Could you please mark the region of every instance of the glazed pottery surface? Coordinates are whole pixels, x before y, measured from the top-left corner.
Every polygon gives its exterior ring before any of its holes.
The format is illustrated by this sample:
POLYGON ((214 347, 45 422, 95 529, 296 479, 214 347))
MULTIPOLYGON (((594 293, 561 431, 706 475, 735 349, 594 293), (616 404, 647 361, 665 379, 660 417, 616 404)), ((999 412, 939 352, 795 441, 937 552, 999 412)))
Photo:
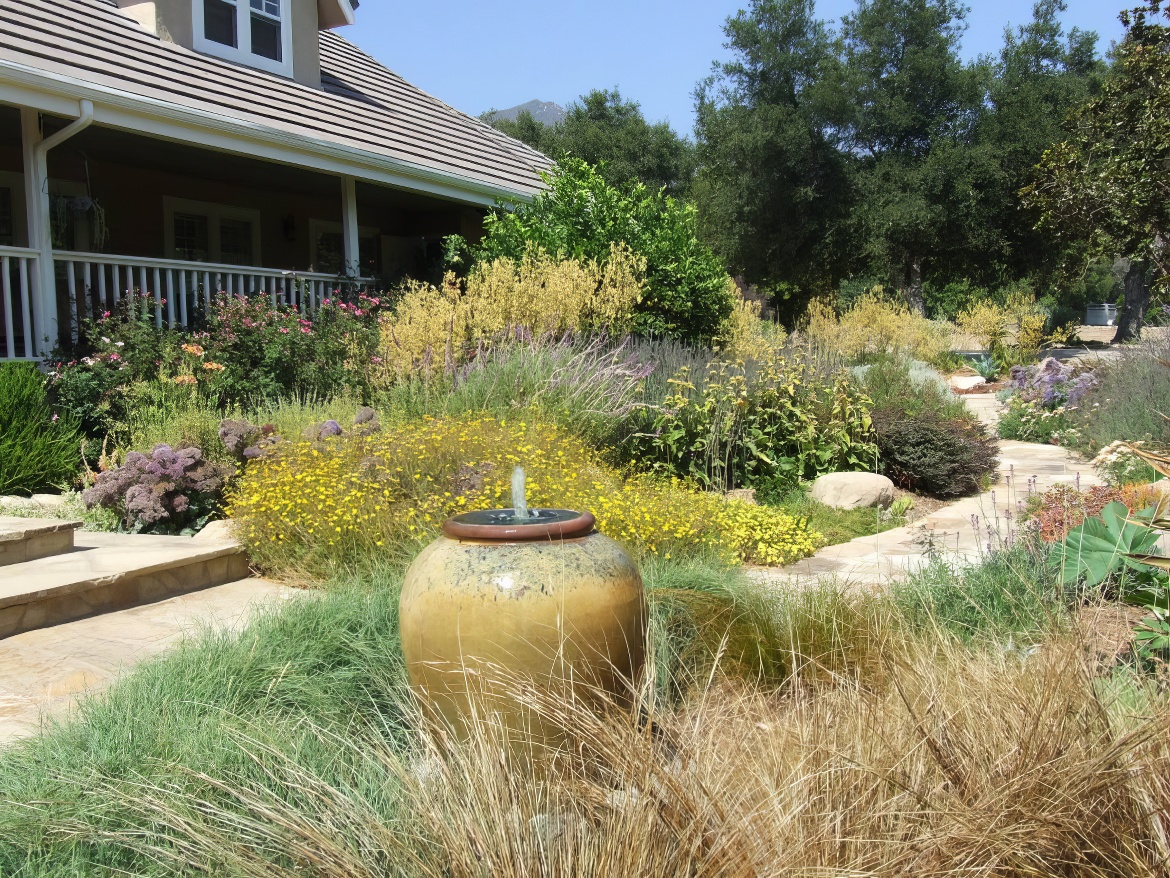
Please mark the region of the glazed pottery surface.
POLYGON ((400 632, 411 685, 426 711, 463 735, 471 713, 488 712, 503 720, 503 725, 547 742, 556 737, 516 701, 517 684, 533 685, 572 697, 592 698, 598 691, 611 694, 618 702, 628 701, 632 681, 637 680, 644 661, 646 613, 641 575, 620 545, 599 533, 576 538, 511 542, 479 541, 440 537, 418 556, 407 573, 400 603, 400 632))

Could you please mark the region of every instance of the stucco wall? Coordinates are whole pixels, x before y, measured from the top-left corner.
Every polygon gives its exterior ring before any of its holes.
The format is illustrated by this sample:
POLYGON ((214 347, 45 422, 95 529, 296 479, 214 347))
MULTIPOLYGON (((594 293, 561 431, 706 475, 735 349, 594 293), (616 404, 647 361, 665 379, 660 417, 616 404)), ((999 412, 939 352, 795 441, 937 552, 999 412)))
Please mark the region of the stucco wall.
MULTIPOLYGON (((119 5, 125 13, 162 38, 190 49, 194 42, 192 0, 119 0, 119 5)), ((317 0, 291 0, 294 79, 315 88, 320 87, 320 69, 317 0)))

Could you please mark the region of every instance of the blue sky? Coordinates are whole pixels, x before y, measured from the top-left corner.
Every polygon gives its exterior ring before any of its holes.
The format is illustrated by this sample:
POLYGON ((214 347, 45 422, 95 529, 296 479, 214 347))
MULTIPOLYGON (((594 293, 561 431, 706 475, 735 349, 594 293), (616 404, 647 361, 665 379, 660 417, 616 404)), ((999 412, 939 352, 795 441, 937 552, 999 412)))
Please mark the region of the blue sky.
MULTIPOLYGON (((625 97, 639 101, 648 119, 669 121, 681 133, 690 133, 693 121, 692 94, 695 83, 709 73, 712 61, 724 57, 722 22, 745 3, 720 0, 562 0, 548 3, 535 0, 431 0, 425 4, 394 0, 365 0, 357 14, 357 24, 341 33, 404 77, 460 110, 476 115, 490 108, 506 108, 535 98, 564 105, 591 89, 618 86, 625 97)), ((998 50, 1005 25, 1018 25, 1031 18, 1032 0, 973 0, 963 52, 970 57, 998 50)), ((1103 51, 1123 33, 1117 13, 1138 3, 1134 0, 1068 0, 1065 26, 1098 31, 1103 51)), ((855 6, 853 0, 819 0, 817 8, 820 17, 835 19, 855 6)))

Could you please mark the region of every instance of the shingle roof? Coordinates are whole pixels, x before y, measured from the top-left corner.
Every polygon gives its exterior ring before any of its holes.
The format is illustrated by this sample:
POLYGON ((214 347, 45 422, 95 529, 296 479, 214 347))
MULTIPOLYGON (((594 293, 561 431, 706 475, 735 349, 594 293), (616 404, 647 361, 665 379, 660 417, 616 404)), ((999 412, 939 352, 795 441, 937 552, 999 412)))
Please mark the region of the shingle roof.
POLYGON ((507 193, 526 196, 540 189, 539 171, 548 165, 546 157, 475 119, 457 111, 409 83, 336 34, 328 31, 319 32, 323 89, 318 90, 278 76, 200 54, 159 39, 119 12, 111 0, 3 0, 0 4, 0 83, 4 78, 4 62, 15 62, 147 99, 160 100, 193 111, 213 114, 360 150, 374 157, 407 164, 450 178, 455 186, 464 179, 507 193))

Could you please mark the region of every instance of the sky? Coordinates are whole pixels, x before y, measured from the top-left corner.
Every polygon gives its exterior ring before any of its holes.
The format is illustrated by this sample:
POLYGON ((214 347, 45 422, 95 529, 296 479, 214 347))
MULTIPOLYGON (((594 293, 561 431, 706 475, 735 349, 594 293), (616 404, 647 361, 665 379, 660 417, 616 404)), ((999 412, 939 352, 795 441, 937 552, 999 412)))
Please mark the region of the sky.
MULTIPOLYGON (((469 114, 510 107, 535 99, 566 105, 591 89, 619 87, 624 98, 638 101, 649 121, 667 121, 680 133, 690 135, 693 125, 693 93, 696 83, 710 73, 713 60, 728 58, 721 24, 746 3, 720 0, 553 0, 432 0, 420 4, 397 0, 365 0, 357 12, 357 23, 340 33, 418 87, 469 114)), ((1000 49, 1004 27, 1021 25, 1031 18, 1031 0, 969 0, 968 31, 963 42, 963 54, 970 58, 1000 49)), ((1137 5, 1136 0, 1069 0, 1064 25, 1098 32, 1102 53, 1123 34, 1119 11, 1137 5)), ((816 14, 834 21, 854 7, 854 0, 819 0, 816 14)))

